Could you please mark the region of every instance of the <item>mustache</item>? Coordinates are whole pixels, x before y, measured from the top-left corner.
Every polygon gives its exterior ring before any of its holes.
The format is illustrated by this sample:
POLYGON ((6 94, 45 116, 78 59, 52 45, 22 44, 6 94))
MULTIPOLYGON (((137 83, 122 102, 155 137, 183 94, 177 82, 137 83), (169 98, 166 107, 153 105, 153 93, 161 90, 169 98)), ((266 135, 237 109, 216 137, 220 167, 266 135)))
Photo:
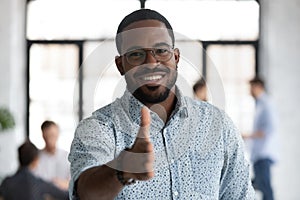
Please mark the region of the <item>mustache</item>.
POLYGON ((168 73, 170 72, 170 69, 169 68, 162 65, 159 65, 154 68, 152 67, 142 66, 143 67, 140 66, 139 70, 134 73, 134 77, 136 77, 151 73, 159 72, 163 72, 168 73))

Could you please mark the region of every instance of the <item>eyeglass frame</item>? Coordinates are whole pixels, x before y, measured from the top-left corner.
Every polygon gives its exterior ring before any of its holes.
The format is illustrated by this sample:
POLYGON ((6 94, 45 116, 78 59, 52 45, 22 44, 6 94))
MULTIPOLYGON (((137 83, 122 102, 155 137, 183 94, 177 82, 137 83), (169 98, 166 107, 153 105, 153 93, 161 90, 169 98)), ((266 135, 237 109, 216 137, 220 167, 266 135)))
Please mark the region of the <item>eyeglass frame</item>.
POLYGON ((147 52, 149 52, 150 51, 152 56, 157 60, 155 61, 162 62, 167 62, 173 57, 175 48, 173 46, 165 44, 164 47, 166 47, 169 49, 160 48, 161 46, 156 47, 152 48, 137 48, 129 51, 121 55, 123 57, 125 57, 127 62, 131 65, 135 66, 140 65, 144 63, 145 63, 147 56, 147 52), (145 53, 143 59, 143 61, 135 63, 132 63, 132 61, 130 61, 127 55, 130 53, 133 53, 135 51, 139 51, 139 50, 144 52, 145 53), (156 55, 155 50, 160 50, 158 49, 163 49, 168 51, 170 54, 169 58, 165 60, 162 60, 157 58, 157 53, 156 55))

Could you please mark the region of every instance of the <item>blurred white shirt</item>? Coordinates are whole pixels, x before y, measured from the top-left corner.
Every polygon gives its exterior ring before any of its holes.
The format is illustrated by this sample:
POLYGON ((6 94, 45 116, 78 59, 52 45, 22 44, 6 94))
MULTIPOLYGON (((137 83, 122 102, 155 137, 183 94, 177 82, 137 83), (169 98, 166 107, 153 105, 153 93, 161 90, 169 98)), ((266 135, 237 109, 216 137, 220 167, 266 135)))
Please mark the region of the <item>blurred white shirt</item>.
POLYGON ((56 150, 55 154, 50 154, 48 153, 44 150, 41 151, 39 157, 40 158, 39 163, 37 167, 34 172, 35 174, 43 179, 48 181, 52 181, 55 179, 70 179, 70 165, 67 158, 68 158, 68 152, 64 150, 60 149, 56 149, 56 150))

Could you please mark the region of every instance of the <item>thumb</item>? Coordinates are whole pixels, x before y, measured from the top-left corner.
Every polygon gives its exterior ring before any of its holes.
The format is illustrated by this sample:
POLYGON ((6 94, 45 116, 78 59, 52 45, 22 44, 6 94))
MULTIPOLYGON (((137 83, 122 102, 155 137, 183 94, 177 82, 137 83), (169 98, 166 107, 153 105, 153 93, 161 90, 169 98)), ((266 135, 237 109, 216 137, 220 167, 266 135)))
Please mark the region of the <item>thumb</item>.
POLYGON ((151 118, 149 110, 145 105, 141 110, 141 121, 140 128, 138 136, 140 138, 149 138, 150 136, 149 131, 151 122, 151 118))
POLYGON ((151 120, 151 118, 149 110, 145 105, 141 110, 141 127, 150 126, 151 120))

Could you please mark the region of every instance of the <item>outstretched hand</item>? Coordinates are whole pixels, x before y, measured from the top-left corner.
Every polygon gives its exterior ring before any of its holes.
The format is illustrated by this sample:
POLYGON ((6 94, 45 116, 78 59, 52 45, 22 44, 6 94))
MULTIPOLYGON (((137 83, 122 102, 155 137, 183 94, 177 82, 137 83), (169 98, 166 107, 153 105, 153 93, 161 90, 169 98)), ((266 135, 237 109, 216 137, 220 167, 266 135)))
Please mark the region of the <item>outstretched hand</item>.
POLYGON ((154 177, 154 153, 153 144, 151 143, 149 130, 151 122, 151 118, 149 110, 146 106, 141 109, 141 121, 140 128, 134 143, 131 149, 126 150, 124 153, 123 162, 124 172, 128 171, 127 175, 131 178, 138 180, 148 180, 154 177))

